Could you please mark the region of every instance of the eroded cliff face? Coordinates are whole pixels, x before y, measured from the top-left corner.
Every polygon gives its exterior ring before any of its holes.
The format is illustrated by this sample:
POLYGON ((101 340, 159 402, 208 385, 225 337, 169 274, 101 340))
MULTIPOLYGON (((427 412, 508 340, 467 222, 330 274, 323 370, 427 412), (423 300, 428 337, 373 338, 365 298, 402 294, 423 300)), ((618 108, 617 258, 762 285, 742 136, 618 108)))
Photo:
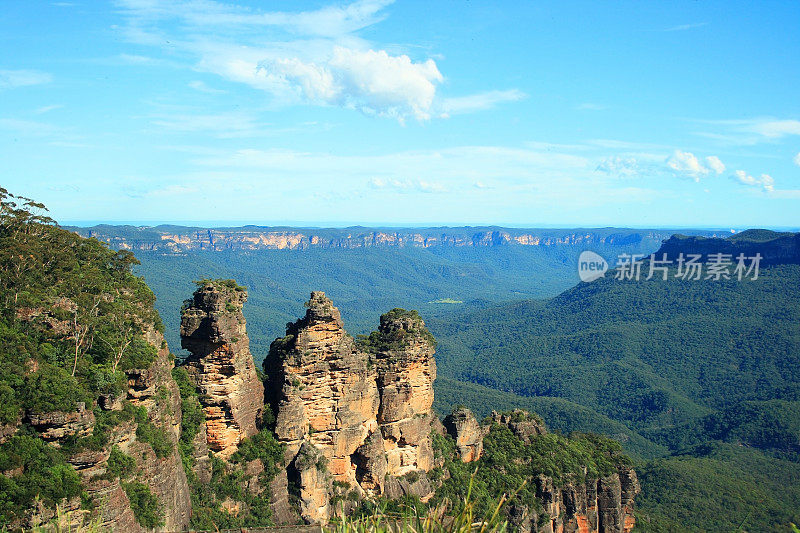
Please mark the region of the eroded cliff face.
MULTIPOLYGON (((247 298, 246 290, 232 283, 208 282, 201 284, 182 311, 181 332, 182 347, 191 353, 184 363, 198 390, 205 417, 205 425, 201 433, 206 447, 223 458, 229 457, 236 451, 241 440, 257 433, 257 423, 264 404, 263 385, 258 377, 250 350, 242 308, 247 298)), ((204 449, 203 442, 198 442, 197 449, 204 449)))
POLYGON ((633 502, 635 497, 641 490, 634 471, 628 467, 620 467, 617 473, 597 479, 590 479, 583 483, 568 483, 559 487, 555 486, 552 479, 542 475, 536 479, 536 493, 543 506, 542 511, 538 513, 526 507, 511 504, 510 523, 522 533, 530 532, 547 533, 629 533, 635 525, 635 519, 633 513, 633 502))
MULTIPOLYGON (((146 417, 166 438, 166 452, 159 457, 152 446, 137 436, 137 420, 127 419, 108 429, 108 441, 99 449, 87 447, 70 456, 68 460, 76 470, 88 496, 97 503, 101 529, 136 533, 150 531, 138 523, 120 478, 108 475, 108 460, 114 447, 135 460, 137 472, 136 480, 143 482, 156 497, 163 515, 163 525, 156 530, 179 531, 188 528, 191 509, 189 489, 177 446, 181 421, 180 396, 171 375, 173 364, 172 357, 160 332, 150 329, 144 333, 145 340, 157 350, 157 358, 147 369, 126 369, 128 387, 123 395, 106 402, 98 402, 100 409, 107 412, 121 410, 124 402, 144 410, 146 417)), ((93 411, 83 403, 79 403, 75 412, 25 413, 24 420, 36 429, 44 440, 55 446, 61 446, 70 438, 90 436, 95 430, 96 418, 93 411)), ((26 523, 19 526, 32 527, 47 523, 56 517, 55 510, 40 505, 30 510, 26 523)), ((80 499, 63 502, 62 513, 71 519, 75 528, 80 524, 82 513, 80 499)))
MULTIPOLYGON (((345 249, 379 247, 483 247, 506 246, 623 246, 649 241, 655 246, 672 235, 670 231, 662 230, 620 231, 564 230, 542 229, 534 230, 488 227, 385 230, 366 228, 312 230, 289 228, 251 227, 214 229, 179 227, 139 227, 98 226, 91 228, 71 228, 82 236, 95 238, 119 249, 180 254, 193 251, 254 250, 290 249, 295 250, 341 248, 345 249)), ((714 232, 702 232, 703 235, 712 236, 714 232)))
POLYGON ((380 392, 380 404, 378 419, 386 450, 388 474, 397 477, 405 475, 415 470, 429 471, 433 466, 433 452, 431 440, 431 431, 433 415, 431 409, 434 397, 433 384, 436 377, 436 366, 434 356, 434 341, 421 319, 416 313, 394 310, 381 316, 377 338, 379 345, 370 347, 374 351, 378 373, 378 388, 380 392))
POLYGON ((274 341, 264 366, 268 379, 269 399, 276 413, 276 436, 287 445, 287 463, 300 491, 301 513, 307 522, 326 522, 334 511, 330 503, 337 484, 362 496, 413 492, 422 497, 431 495, 431 485, 392 483, 391 491, 387 490, 387 481, 412 472, 424 473, 432 468, 433 455, 430 437, 435 366, 432 340, 419 317, 397 310, 382 317, 379 331, 372 334, 373 344, 358 345, 345 331, 339 311, 323 292, 312 292, 305 317, 287 327, 287 335, 274 341))
MULTIPOLYGON (((542 506, 538 509, 512 501, 506 511, 510 525, 522 533, 629 533, 635 525, 633 510, 635 497, 641 490, 635 471, 628 465, 620 463, 612 474, 599 477, 588 476, 581 482, 567 480, 557 485, 552 477, 540 474, 530 481, 535 488, 535 495, 542 506)), ((493 412, 486 425, 480 427, 469 409, 459 408, 445 419, 445 427, 450 435, 455 439, 457 450, 463 460, 476 460, 475 452, 479 434, 481 439, 489 433, 492 424, 506 426, 523 444, 531 444, 536 437, 546 435, 547 431, 541 419, 523 410, 519 409, 506 413, 493 412)))

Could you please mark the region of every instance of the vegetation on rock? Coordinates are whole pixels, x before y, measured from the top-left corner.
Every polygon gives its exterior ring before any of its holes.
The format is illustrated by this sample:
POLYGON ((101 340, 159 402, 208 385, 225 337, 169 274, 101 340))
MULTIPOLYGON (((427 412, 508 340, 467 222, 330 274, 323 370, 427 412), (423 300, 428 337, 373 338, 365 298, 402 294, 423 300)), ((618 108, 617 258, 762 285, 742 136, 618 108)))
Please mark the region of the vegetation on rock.
MULTIPOLYGON (((104 450, 117 426, 136 420, 138 440, 149 443, 158 457, 169 455, 171 445, 162 428, 153 422, 144 407, 134 408, 127 400, 129 371, 147 372, 157 358, 157 350, 147 341, 164 328, 154 307, 155 297, 143 280, 131 271, 138 262, 129 251, 111 251, 106 245, 62 229, 48 216, 43 205, 0 189, 0 337, 0 474, 0 523, 19 524, 35 511, 34 500, 39 499, 51 510, 66 502, 96 505, 86 493, 86 486, 94 480, 82 478, 73 465, 84 460, 75 458, 82 452, 104 450), (100 403, 117 406, 108 412, 100 407, 100 403)), ((139 522, 150 527, 163 521, 146 480, 137 480, 134 459, 112 446, 106 468, 107 476, 133 480, 125 486, 139 522)))

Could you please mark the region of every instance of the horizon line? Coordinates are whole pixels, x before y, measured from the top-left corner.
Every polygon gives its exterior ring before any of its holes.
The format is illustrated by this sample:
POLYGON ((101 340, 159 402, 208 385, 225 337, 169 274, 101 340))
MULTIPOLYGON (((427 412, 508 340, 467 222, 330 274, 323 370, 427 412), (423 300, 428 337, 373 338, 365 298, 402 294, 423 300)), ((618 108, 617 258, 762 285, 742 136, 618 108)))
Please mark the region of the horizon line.
POLYGON ((688 225, 684 224, 668 225, 621 225, 617 226, 605 224, 521 224, 486 223, 391 223, 324 221, 271 221, 258 223, 249 221, 221 220, 194 221, 188 220, 171 221, 153 220, 121 220, 117 221, 99 220, 68 220, 57 223, 61 226, 83 228, 87 229, 99 226, 154 228, 161 226, 171 226, 215 230, 251 227, 270 228, 291 228, 309 230, 341 230, 354 228, 377 229, 389 228, 398 229, 432 229, 445 228, 450 229, 473 228, 536 229, 618 229, 641 230, 673 230, 684 229, 688 230, 721 231, 736 233, 749 229, 765 229, 775 231, 800 231, 799 226, 781 226, 767 225, 763 226, 743 225, 688 225))

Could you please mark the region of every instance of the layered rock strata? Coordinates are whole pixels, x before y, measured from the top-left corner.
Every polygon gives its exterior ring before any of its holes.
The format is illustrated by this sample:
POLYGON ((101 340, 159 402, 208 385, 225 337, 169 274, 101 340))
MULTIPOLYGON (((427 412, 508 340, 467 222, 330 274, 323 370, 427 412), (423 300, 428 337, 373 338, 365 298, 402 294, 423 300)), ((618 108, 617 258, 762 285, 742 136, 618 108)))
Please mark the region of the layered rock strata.
MULTIPOLYGON (((305 317, 288 326, 286 336, 273 342, 264 366, 268 380, 269 400, 276 413, 276 436, 287 445, 287 463, 300 491, 301 513, 307 522, 324 522, 336 511, 329 502, 337 487, 345 487, 361 496, 386 494, 388 481, 413 472, 424 474, 434 466, 431 439, 433 384, 436 373, 432 338, 416 313, 395 310, 381 317, 380 329, 359 345, 346 333, 339 311, 323 292, 312 292, 305 317)), ((423 498, 432 492, 429 483, 404 484, 392 482, 392 493, 399 496, 410 491, 423 498)))
POLYGON ((241 440, 258 432, 257 423, 263 408, 263 385, 258 377, 250 350, 242 308, 247 296, 245 289, 229 281, 210 281, 202 283, 184 307, 181 317, 181 346, 192 354, 183 362, 197 388, 206 421, 202 432, 207 448, 224 458, 230 457, 236 451, 241 440))

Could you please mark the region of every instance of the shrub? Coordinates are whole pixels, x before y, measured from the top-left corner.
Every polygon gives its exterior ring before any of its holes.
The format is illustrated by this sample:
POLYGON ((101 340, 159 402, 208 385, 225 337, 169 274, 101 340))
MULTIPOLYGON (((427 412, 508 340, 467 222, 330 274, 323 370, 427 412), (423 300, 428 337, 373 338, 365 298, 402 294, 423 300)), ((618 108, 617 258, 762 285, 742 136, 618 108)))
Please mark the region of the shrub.
POLYGON ((133 475, 136 467, 136 462, 134 458, 121 451, 119 447, 115 445, 112 448, 107 464, 107 471, 110 479, 118 478, 122 479, 126 479, 133 475))
POLYGON ((80 401, 87 402, 85 390, 79 386, 78 381, 65 370, 59 367, 45 363, 39 365, 38 371, 27 377, 22 391, 24 407, 33 411, 43 413, 54 411, 73 411, 76 407, 76 402, 80 401))
POLYGON ((80 478, 71 465, 67 464, 60 450, 33 436, 18 434, 0 446, 0 471, 7 471, 22 467, 22 473, 11 478, 0 474, 0 523, 8 523, 31 507, 35 498, 41 498, 47 506, 53 507, 65 499, 69 499, 79 496, 82 491, 80 478))
POLYGON ((135 417, 137 424, 136 436, 142 442, 147 443, 151 446, 157 457, 162 458, 167 457, 172 451, 172 445, 163 429, 155 426, 148 417, 145 407, 139 407, 136 411, 135 417))
POLYGON ((136 519, 139 524, 146 528, 152 529, 164 525, 164 515, 162 507, 156 496, 151 491, 148 485, 138 482, 123 483, 123 487, 130 501, 130 505, 136 519))

